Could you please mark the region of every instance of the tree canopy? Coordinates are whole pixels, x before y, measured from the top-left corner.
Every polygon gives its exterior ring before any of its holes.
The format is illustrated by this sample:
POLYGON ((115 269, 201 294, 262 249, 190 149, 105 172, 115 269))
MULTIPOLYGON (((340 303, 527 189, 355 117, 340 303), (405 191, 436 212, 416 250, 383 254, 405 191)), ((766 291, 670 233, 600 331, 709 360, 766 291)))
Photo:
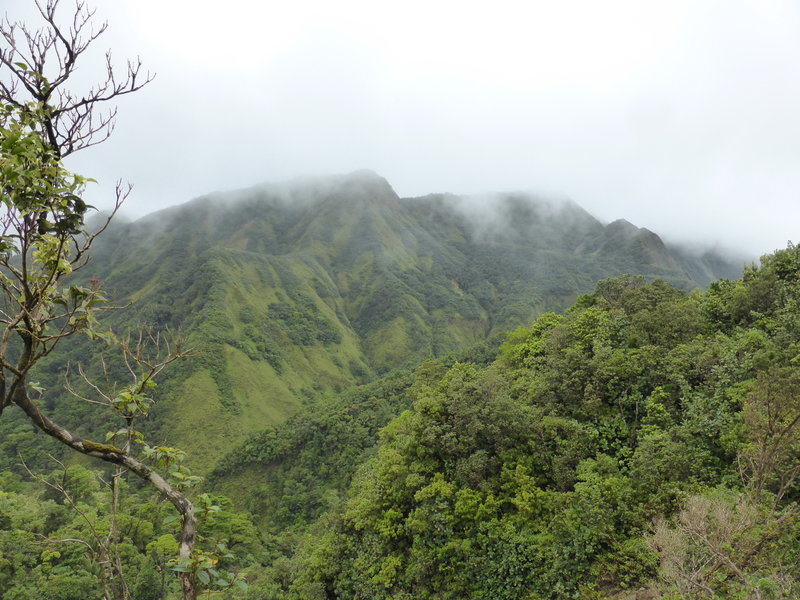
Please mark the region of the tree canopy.
MULTIPOLYGON (((68 171, 63 164, 64 157, 103 142, 113 131, 116 108, 104 108, 119 97, 139 90, 153 78, 142 74, 139 61, 129 62, 124 76, 118 75, 107 52, 105 73, 96 85, 81 93, 70 88, 73 73, 90 47, 105 30, 105 23, 95 26, 94 13, 80 0, 64 16, 59 0, 36 1, 43 26, 39 28, 7 19, 0 24, 4 44, 0 50, 0 266, 0 414, 11 405, 20 409, 37 429, 75 451, 113 465, 109 478, 112 513, 108 532, 83 541, 95 556, 105 599, 131 598, 123 572, 119 525, 120 490, 126 473, 133 473, 174 506, 182 522, 173 570, 178 571, 184 599, 195 599, 199 583, 209 583, 208 569, 214 555, 195 547, 198 518, 217 506, 202 495, 196 508, 185 491, 200 480, 183 464, 185 454, 176 448, 148 444, 136 424, 151 411, 156 377, 163 368, 184 354, 179 342, 170 340, 161 333, 142 330, 119 337, 99 326, 96 314, 107 302, 99 280, 83 284, 77 274, 87 264, 92 243, 103 232, 130 190, 118 185, 112 212, 99 227, 89 231, 85 219, 91 207, 81 198, 89 179, 68 171), (81 389, 66 382, 74 401, 84 401, 110 413, 117 425, 109 431, 94 431, 92 440, 54 421, 48 413, 49 391, 32 379, 40 361, 62 348, 64 339, 84 335, 117 348, 127 369, 128 381, 115 381, 105 389, 80 369, 81 389)), ((86 516, 67 486, 51 484, 79 514, 86 516)), ((96 526, 85 519, 94 533, 96 526)))

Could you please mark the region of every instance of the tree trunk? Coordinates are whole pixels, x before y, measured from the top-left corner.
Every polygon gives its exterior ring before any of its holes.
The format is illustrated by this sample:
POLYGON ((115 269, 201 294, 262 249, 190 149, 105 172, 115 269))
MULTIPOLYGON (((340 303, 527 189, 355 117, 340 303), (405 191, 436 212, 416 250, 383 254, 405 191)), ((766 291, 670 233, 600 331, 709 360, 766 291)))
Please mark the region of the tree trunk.
MULTIPOLYGON (((186 496, 167 482, 164 478, 139 460, 122 450, 106 444, 101 444, 80 438, 43 415, 34 402, 28 397, 24 387, 18 386, 14 401, 26 414, 37 427, 47 434, 73 449, 86 455, 101 459, 107 462, 125 467, 147 482, 163 497, 170 501, 182 517, 182 529, 179 547, 179 557, 188 563, 191 559, 197 531, 197 523, 192 504, 186 496)), ((179 574, 183 600, 196 600, 198 593, 194 571, 179 574)))

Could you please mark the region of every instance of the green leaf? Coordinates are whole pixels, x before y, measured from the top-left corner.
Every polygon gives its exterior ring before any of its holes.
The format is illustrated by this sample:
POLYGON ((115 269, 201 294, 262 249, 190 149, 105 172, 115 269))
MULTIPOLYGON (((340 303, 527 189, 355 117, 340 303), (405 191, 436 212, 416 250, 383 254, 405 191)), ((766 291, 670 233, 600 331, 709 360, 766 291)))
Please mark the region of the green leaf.
POLYGON ((199 580, 204 584, 208 585, 210 581, 210 578, 208 572, 204 571, 199 571, 197 574, 199 580))
POLYGON ((236 579, 234 583, 244 592, 247 592, 249 588, 248 584, 244 581, 239 579, 236 579))

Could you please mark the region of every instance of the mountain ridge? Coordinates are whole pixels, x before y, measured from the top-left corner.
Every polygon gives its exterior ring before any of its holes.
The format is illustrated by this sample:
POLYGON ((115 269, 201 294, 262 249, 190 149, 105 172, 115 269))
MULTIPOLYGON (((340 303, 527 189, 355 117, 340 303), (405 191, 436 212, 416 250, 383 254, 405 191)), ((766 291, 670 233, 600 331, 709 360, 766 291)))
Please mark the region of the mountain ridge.
POLYGON ((579 294, 591 291, 598 280, 629 272, 666 280, 683 288, 702 287, 718 277, 738 277, 737 268, 723 257, 706 257, 665 244, 655 233, 618 220, 606 226, 575 203, 519 193, 499 194, 489 198, 438 194, 400 199, 386 179, 368 170, 351 174, 252 187, 228 193, 217 192, 130 222, 116 224, 95 246, 91 273, 118 303, 134 302, 130 309, 110 318, 116 328, 145 323, 159 329, 181 330, 200 354, 168 376, 164 386, 161 422, 169 423, 170 439, 187 450, 204 470, 214 465, 214 445, 235 443, 254 430, 279 423, 306 401, 373 379, 376 375, 466 348, 531 321, 542 312, 565 309, 579 294), (214 430, 200 440, 192 433, 209 420, 214 430))

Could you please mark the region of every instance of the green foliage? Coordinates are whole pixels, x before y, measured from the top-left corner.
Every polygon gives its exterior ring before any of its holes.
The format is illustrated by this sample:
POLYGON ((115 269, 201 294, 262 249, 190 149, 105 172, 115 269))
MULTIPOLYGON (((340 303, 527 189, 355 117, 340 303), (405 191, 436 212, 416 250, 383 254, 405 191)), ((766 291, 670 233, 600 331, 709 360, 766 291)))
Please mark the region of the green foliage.
POLYGON ((318 341, 324 344, 340 343, 342 338, 341 334, 331 322, 319 314, 313 302, 310 298, 300 296, 293 304, 283 303, 273 303, 269 305, 268 311, 269 317, 277 321, 293 343, 306 346, 318 341))
MULTIPOLYGON (((304 525, 295 520, 278 540, 293 541, 286 558, 254 585, 278 598, 324 597, 357 598, 600 598, 644 587, 658 587, 668 597, 708 597, 700 586, 689 591, 693 565, 715 565, 723 546, 729 561, 695 574, 722 598, 760 591, 761 597, 792 597, 800 574, 791 559, 800 549, 790 531, 795 527, 796 459, 793 361, 797 355, 797 291, 771 272, 788 262, 768 259, 746 279, 730 284, 748 298, 748 287, 772 280, 776 289, 757 292, 779 300, 755 319, 734 321, 716 305, 723 284, 704 293, 686 293, 661 283, 626 277, 602 283, 562 316, 546 315, 509 336, 496 362, 489 365, 460 364, 418 370, 408 391, 414 404, 383 429, 377 451, 359 456, 364 461, 345 497, 304 525), (706 539, 691 528, 703 521, 706 539), (297 525, 314 534, 296 538, 297 525), (694 500, 715 495, 717 489, 723 500, 694 500)), ((292 451, 282 450, 264 463, 273 475, 292 451)), ((271 438, 275 444, 283 431, 278 428, 271 438)), ((318 472, 321 487, 329 476, 318 472)))
POLYGON ((209 476, 210 485, 240 499, 253 513, 257 514, 264 527, 274 532, 313 521, 345 492, 353 474, 377 442, 379 429, 395 415, 410 404, 405 392, 415 379, 412 373, 399 371, 373 384, 344 393, 340 397, 306 407, 282 425, 253 435, 240 446, 232 450, 209 476), (255 477, 254 473, 270 472, 269 478, 255 477))
MULTIPOLYGON (((32 103, 21 105, 8 104, 4 102, 0 106, 0 152, 3 158, 0 168, 0 198, 7 209, 16 212, 23 218, 34 216, 38 232, 47 243, 60 236, 79 233, 83 228, 84 215, 89 207, 80 197, 86 183, 93 180, 68 172, 62 165, 57 151, 40 133, 41 124, 47 117, 45 107, 32 103)), ((0 251, 8 253, 18 249, 17 242, 12 236, 4 235, 0 240, 0 251)), ((61 269, 70 269, 67 262, 56 265, 61 269)), ((46 246, 41 246, 39 252, 47 253, 46 246)), ((46 266, 54 266, 45 261, 46 266)))
MULTIPOLYGON (((673 251, 655 243, 653 256, 631 255, 624 235, 610 238, 603 226, 574 205, 555 210, 536 198, 514 196, 501 199, 499 220, 476 227, 457 208, 457 198, 430 197, 400 200, 378 176, 362 175, 323 184, 311 183, 284 190, 257 187, 230 198, 203 198, 134 223, 113 225, 108 235, 98 239, 83 287, 94 277, 118 304, 134 303, 127 310, 107 314, 105 324, 123 330, 145 321, 159 330, 183 331, 196 354, 191 362, 167 372, 155 397, 162 404, 142 433, 168 435, 176 445, 192 449, 204 466, 213 467, 216 447, 239 443, 250 433, 280 423, 311 397, 324 396, 399 368, 413 368, 422 361, 459 352, 548 311, 563 311, 578 294, 590 291, 598 279, 627 271, 686 282, 689 258, 662 259, 673 251), (208 445, 195 446, 195 423, 179 408, 189 401, 187 389, 210 376, 217 390, 203 390, 202 410, 224 425, 208 433, 208 445), (164 419, 176 426, 157 431, 164 419)), ((96 418, 60 399, 53 404, 57 416, 73 426, 96 418)), ((86 345, 69 345, 69 355, 97 355, 86 345)), ((55 376, 41 379, 54 394, 61 386, 55 376)), ((713 277, 706 270, 693 279, 700 286, 713 277)), ((664 337, 693 331, 676 324, 664 337)), ((642 344, 655 334, 642 328, 642 344)), ((55 361, 43 369, 58 374, 55 361)), ((683 316, 678 298, 674 316, 683 316)))
MULTIPOLYGON (((55 501, 31 487, 26 493, 0 492, 0 597, 19 599, 57 598, 63 600, 78 600, 103 597, 98 568, 91 558, 94 532, 107 534, 110 526, 110 491, 97 485, 96 474, 79 467, 70 467, 69 479, 91 477, 91 489, 81 495, 78 503, 79 513, 55 503, 65 501, 61 494, 55 501)), ((160 600, 178 598, 177 582, 169 574, 174 567, 178 546, 169 507, 152 499, 145 491, 128 490, 122 511, 116 516, 120 526, 126 579, 135 600, 160 600)), ((211 589, 224 589, 229 598, 242 598, 247 588, 242 570, 257 563, 264 550, 259 535, 249 516, 235 511, 227 498, 204 496, 198 506, 198 514, 202 516, 201 537, 193 565, 198 571, 200 582, 211 589)), ((75 490, 75 483, 71 482, 70 494, 75 490)))
MULTIPOLYGON (((191 404, 214 428, 217 414, 232 419, 207 442, 213 471, 204 492, 227 494, 252 517, 216 495, 197 496, 203 522, 198 550, 189 560, 174 562, 177 521, 164 521, 165 511, 140 494, 120 516, 130 588, 141 598, 170 598, 176 587, 163 577, 173 568, 193 573, 211 597, 288 598, 600 598, 651 585, 680 598, 687 566, 714 553, 686 529, 689 516, 713 533, 714 516, 726 512, 748 526, 728 542, 734 567, 719 567, 711 588, 723 598, 759 591, 789 598, 796 590, 798 546, 792 504, 800 500, 792 470, 797 454, 793 425, 794 365, 800 355, 797 250, 789 247, 748 270, 741 281, 719 281, 706 292, 686 292, 659 280, 626 276, 603 281, 563 314, 555 314, 596 276, 613 272, 609 240, 566 256, 546 247, 524 248, 536 216, 521 205, 511 208, 521 227, 505 241, 467 231, 450 212, 419 203, 407 209, 351 198, 354 220, 331 209, 325 216, 339 224, 316 237, 313 211, 286 208, 270 197, 248 211, 222 211, 217 220, 195 213, 183 231, 180 210, 146 233, 135 225, 98 262, 121 291, 141 299, 142 312, 164 325, 184 327, 201 350, 196 362, 156 389, 120 388, 111 400, 119 417, 174 414, 163 432, 182 427, 188 439, 197 433, 183 409, 191 404), (509 335, 500 349, 488 343, 455 359, 432 361, 340 393, 398 364, 444 355, 541 315, 509 335), (290 420, 267 427, 262 401, 278 388, 289 412, 306 403, 290 420), (144 239, 143 256, 164 258, 156 273, 138 269, 119 254, 134 255, 144 239), (653 545, 650 532, 658 523, 673 546, 653 545), (763 433, 783 425, 791 444, 763 433), (767 405, 786 409, 771 421, 762 419, 767 405), (193 397, 191 385, 203 376, 209 387, 193 397), (269 383, 248 398, 241 390, 269 383), (180 272, 191 263, 194 278, 180 272), (585 264, 573 254, 592 254, 585 264), (152 403, 167 396, 166 409, 152 403)), ((80 582, 95 591, 99 580, 84 552, 50 544, 46 558, 32 540, 85 534, 55 497, 27 498, 17 491, 22 481, 8 473, 0 475, 7 503, 0 502, 0 585, 9 585, 8 597, 68 597, 80 582), (18 518, 23 504, 30 510, 28 522, 18 518)), ((64 484, 104 528, 104 494, 81 469, 70 465, 64 484)), ((174 447, 139 444, 179 487, 198 482, 174 447)), ((34 450, 22 425, 9 419, 0 438, 2 468, 9 468, 17 451, 28 461, 34 450)), ((108 426, 108 445, 152 439, 153 425, 146 423, 140 431, 108 426)), ((82 412, 55 402, 54 411, 82 423, 82 412)), ((39 384, 52 388, 48 365, 39 384)))

